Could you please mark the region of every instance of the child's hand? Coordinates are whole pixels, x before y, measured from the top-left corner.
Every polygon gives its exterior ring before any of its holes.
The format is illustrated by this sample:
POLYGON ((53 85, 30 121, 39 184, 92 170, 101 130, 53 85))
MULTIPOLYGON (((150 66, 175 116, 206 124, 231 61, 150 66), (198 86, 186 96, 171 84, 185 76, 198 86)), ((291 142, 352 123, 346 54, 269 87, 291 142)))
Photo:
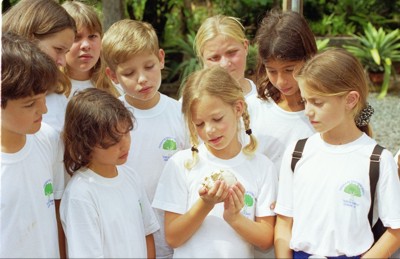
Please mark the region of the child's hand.
POLYGON ((229 193, 229 189, 227 185, 224 181, 217 180, 214 185, 209 191, 207 188, 203 187, 199 190, 199 194, 201 198, 205 202, 208 204, 214 205, 221 202, 225 200, 229 193))
POLYGON ((229 193, 228 197, 224 202, 224 212, 223 216, 224 218, 227 222, 234 221, 236 217, 240 215, 240 212, 244 206, 244 199, 245 189, 241 183, 239 182, 238 182, 230 188, 229 189, 229 193))

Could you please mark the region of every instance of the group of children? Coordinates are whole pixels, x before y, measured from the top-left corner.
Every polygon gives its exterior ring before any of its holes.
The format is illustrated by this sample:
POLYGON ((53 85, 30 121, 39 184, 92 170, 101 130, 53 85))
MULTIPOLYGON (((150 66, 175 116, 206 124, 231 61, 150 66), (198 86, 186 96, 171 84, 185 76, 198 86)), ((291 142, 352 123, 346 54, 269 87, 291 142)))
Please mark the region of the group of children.
POLYGON ((349 53, 338 48, 318 53, 314 37, 305 19, 296 12, 269 11, 260 23, 255 40, 258 47, 258 58, 256 83, 244 77, 249 44, 240 21, 233 17, 218 15, 206 19, 196 34, 195 49, 203 68, 186 78, 180 102, 159 92, 166 57, 152 26, 145 22, 125 19, 114 23, 104 34, 95 9, 77 1, 68 1, 61 5, 52 0, 21 0, 3 16, 2 32, 1 139, 1 234, 0 257, 92 258, 97 257, 154 258, 249 258, 256 257, 307 258, 314 256, 331 258, 390 257, 400 246, 400 202, 399 159, 384 148, 379 160, 379 177, 375 194, 370 189, 369 160, 376 143, 371 136, 369 120, 374 110, 367 104, 368 86, 361 63, 349 53), (374 240, 368 213, 375 203, 374 223, 379 216, 387 230, 378 240, 374 240), (212 187, 202 182, 212 173, 222 171, 234 174, 235 183, 218 178, 212 187), (307 139, 299 156, 294 152, 300 139, 307 139))

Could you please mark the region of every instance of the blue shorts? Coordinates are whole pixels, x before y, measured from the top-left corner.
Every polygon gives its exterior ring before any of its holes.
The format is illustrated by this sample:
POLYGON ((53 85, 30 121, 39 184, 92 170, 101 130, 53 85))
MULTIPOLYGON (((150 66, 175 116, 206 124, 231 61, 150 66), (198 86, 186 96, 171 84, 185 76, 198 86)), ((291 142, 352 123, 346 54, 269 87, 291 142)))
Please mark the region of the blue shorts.
MULTIPOLYGON (((301 251, 293 251, 293 259, 307 259, 312 255, 301 251)), ((354 259, 359 259, 362 257, 360 256, 356 256, 348 257, 344 255, 340 255, 342 256, 331 257, 327 257, 325 258, 332 259, 336 258, 341 259, 349 258, 354 259)))

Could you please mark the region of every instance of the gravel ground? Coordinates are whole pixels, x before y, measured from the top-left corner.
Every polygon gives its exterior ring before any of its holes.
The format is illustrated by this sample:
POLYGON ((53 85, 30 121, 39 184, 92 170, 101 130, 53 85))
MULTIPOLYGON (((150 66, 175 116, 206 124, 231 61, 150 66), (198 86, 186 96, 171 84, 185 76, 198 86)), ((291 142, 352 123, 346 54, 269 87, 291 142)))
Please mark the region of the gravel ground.
POLYGON ((374 133, 373 138, 380 144, 385 147, 394 154, 400 149, 400 87, 396 87, 396 88, 389 92, 385 98, 380 100, 376 98, 379 93, 370 93, 369 98, 369 102, 376 112, 371 116, 370 124, 372 127, 374 133))

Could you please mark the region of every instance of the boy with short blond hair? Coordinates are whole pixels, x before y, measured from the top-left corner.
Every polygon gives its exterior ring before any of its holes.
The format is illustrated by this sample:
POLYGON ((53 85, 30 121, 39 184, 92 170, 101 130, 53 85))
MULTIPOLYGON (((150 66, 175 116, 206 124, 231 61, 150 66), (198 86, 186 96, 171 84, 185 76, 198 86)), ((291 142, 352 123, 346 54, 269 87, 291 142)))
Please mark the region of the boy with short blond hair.
MULTIPOLYGON (((159 178, 167 160, 178 151, 188 147, 187 135, 181 110, 181 103, 159 92, 162 79, 161 71, 164 67, 165 52, 159 48, 158 39, 154 29, 149 23, 125 19, 114 23, 104 35, 102 42, 102 56, 106 66, 104 71, 111 80, 122 87, 125 93, 120 98, 136 118, 137 123, 131 134, 132 140, 130 154, 126 165, 135 169, 140 175, 150 201, 152 202, 159 178)), ((165 243, 164 226, 164 216, 162 210, 155 210, 161 229, 154 234, 156 247, 156 257, 172 258, 173 250, 165 243)))
POLYGON ((58 68, 55 63, 34 44, 23 37, 9 32, 3 32, 2 37, 1 84, 1 188, 0 227, 0 258, 16 257, 51 258, 59 258, 64 253, 62 232, 58 233, 59 222, 58 207, 64 188, 64 171, 62 161, 62 145, 58 134, 49 126, 41 122, 43 114, 47 112, 45 97, 48 90, 57 83, 58 68))

